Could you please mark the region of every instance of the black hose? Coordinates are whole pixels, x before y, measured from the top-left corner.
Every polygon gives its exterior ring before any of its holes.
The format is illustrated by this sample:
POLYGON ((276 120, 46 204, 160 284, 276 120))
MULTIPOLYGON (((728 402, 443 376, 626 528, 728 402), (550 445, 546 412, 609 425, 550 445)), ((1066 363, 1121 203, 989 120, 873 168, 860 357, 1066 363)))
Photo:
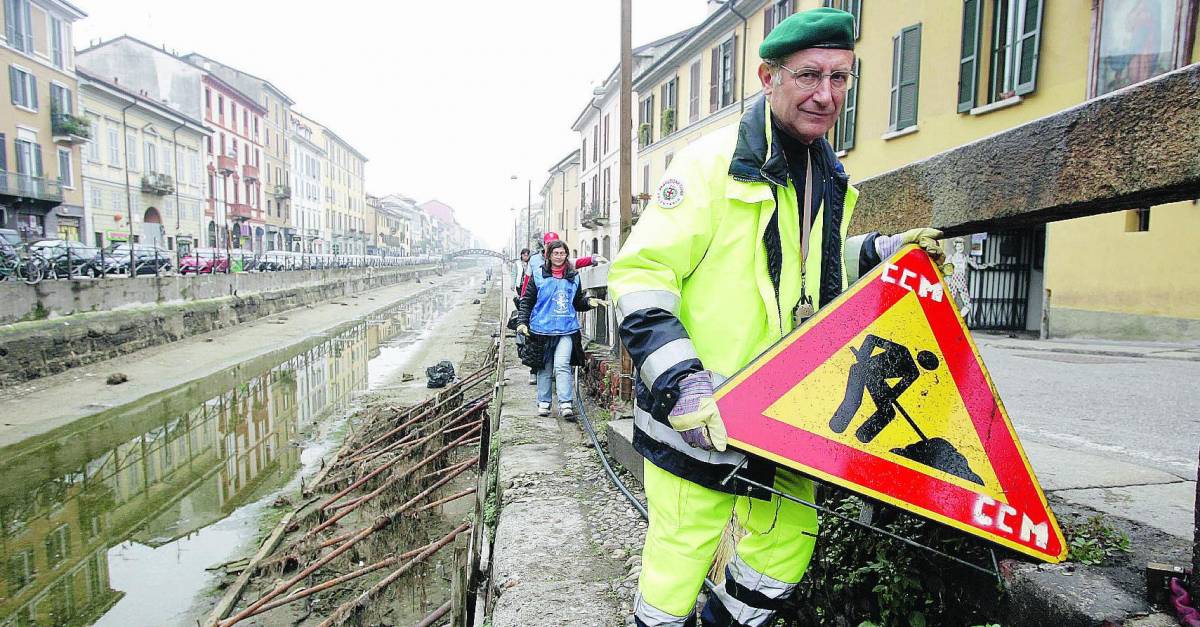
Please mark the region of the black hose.
POLYGON ((600 444, 592 424, 588 417, 578 378, 578 367, 574 367, 572 372, 574 387, 575 402, 578 409, 578 415, 591 442, 598 454, 601 462, 609 478, 616 488, 625 496, 644 519, 648 521, 648 512, 644 505, 633 495, 615 472, 610 463, 606 454, 600 444))

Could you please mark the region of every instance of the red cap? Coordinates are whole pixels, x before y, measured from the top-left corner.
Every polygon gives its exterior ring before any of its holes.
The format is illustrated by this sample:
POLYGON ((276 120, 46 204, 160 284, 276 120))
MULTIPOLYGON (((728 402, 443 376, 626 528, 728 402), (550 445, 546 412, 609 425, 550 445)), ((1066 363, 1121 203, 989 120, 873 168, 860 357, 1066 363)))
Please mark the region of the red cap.
POLYGON ((544 234, 543 243, 548 245, 550 242, 559 240, 559 236, 554 232, 548 232, 544 234))

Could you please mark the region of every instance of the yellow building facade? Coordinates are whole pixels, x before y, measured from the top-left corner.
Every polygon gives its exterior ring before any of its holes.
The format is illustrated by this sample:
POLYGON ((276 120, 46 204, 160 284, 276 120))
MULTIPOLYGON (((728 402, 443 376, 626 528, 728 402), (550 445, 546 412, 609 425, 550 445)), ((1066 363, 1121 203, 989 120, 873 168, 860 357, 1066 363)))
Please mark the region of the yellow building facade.
MULTIPOLYGON (((701 136, 737 122, 742 106, 760 93, 757 48, 770 28, 788 14, 820 6, 835 6, 856 14, 857 81, 846 97, 846 110, 830 137, 854 183, 1063 110, 1128 85, 1200 60, 1195 3, 1122 0, 1053 3, 1042 0, 917 0, 901 3, 848 0, 794 0, 737 3, 737 14, 720 5, 690 35, 635 79, 639 192, 652 193, 675 152, 701 136)), ((1163 340, 1200 338, 1200 279, 1175 271, 1192 250, 1200 227, 1200 208, 1194 200, 1054 223, 1023 231, 977 235, 962 242, 973 274, 969 281, 976 312, 967 319, 977 328, 1044 330, 1052 336, 1088 336, 1163 340)))
POLYGON ((580 256, 580 241, 577 233, 580 205, 579 182, 579 150, 574 150, 548 170, 548 178, 541 191, 542 203, 545 208, 546 231, 556 232, 560 239, 566 242, 573 258, 580 256))
POLYGON ((9 0, 0 7, 6 28, 0 34, 0 61, 6 68, 8 98, 0 109, 0 170, 4 170, 0 193, 0 228, 15 231, 25 241, 47 238, 61 238, 83 242, 83 196, 79 168, 80 146, 88 140, 88 125, 79 115, 72 24, 87 15, 71 3, 61 0, 9 0))

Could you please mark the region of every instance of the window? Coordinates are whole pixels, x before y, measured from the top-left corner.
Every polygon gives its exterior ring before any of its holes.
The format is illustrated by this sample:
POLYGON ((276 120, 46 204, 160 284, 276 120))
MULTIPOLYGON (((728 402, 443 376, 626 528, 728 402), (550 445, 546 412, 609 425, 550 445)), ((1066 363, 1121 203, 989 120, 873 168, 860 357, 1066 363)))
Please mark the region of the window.
POLYGON ((27 54, 33 54, 33 40, 31 24, 30 0, 5 0, 5 17, 6 37, 9 46, 27 54))
POLYGON ((764 10, 764 38, 782 21, 792 14, 793 10, 791 0, 772 0, 764 10))
POLYGON ((108 146, 109 150, 108 161, 110 166, 120 166, 119 134, 114 122, 109 122, 107 126, 108 146))
POLYGON ((103 208, 103 193, 101 189, 95 186, 90 189, 90 195, 91 207, 96 209, 103 208))
POLYGON ((654 96, 651 95, 641 101, 639 107, 639 124, 638 131, 639 147, 645 147, 653 142, 653 126, 654 104, 654 96))
POLYGON ((38 107, 37 86, 36 78, 33 74, 15 66, 9 67, 11 102, 15 105, 36 111, 38 107))
POLYGON ((173 146, 164 143, 161 147, 161 159, 162 167, 161 172, 173 176, 175 175, 173 164, 173 146))
POLYGON ((91 163, 100 163, 100 127, 98 119, 92 117, 89 122, 91 140, 88 143, 88 158, 91 163))
POLYGON ((1171 1, 1149 2, 1138 2, 1127 0, 1101 0, 1094 2, 1092 63, 1089 96, 1094 97, 1150 78, 1188 63, 1190 54, 1190 32, 1196 22, 1197 3, 1171 1))
POLYGON ((903 28, 899 34, 893 37, 893 60, 890 103, 889 127, 893 132, 917 125, 918 84, 920 57, 921 24, 903 28))
POLYGON ((144 143, 144 170, 148 173, 153 173, 158 171, 157 164, 157 150, 156 146, 151 140, 147 139, 144 143))
POLYGON ((74 112, 70 89, 54 83, 50 83, 51 103, 51 108, 54 113, 67 114, 73 114, 74 112))
POLYGON ((607 216, 609 212, 609 208, 611 200, 611 168, 606 167, 603 171, 602 188, 602 204, 600 214, 607 216))
POLYGON ((593 162, 599 161, 599 124, 593 125, 592 144, 592 154, 593 162))
POLYGON ((51 61, 55 67, 64 68, 65 64, 66 54, 64 48, 63 25, 62 21, 55 17, 50 17, 50 51, 51 61))
POLYGON ((41 177, 43 172, 41 156, 41 145, 30 141, 17 139, 14 143, 14 148, 16 159, 16 171, 21 174, 32 175, 32 176, 41 177))
POLYGON ((853 148, 855 139, 857 110, 857 93, 861 71, 861 59, 856 59, 854 67, 855 78, 845 96, 843 107, 833 130, 833 147, 835 151, 847 151, 853 148))
POLYGON ((128 161, 128 167, 132 170, 138 170, 136 148, 137 142, 136 137, 134 134, 127 132, 126 137, 126 157, 128 161))
POLYGON ((660 129, 661 135, 665 137, 676 130, 678 78, 676 77, 664 84, 661 89, 661 114, 660 129))
POLYGON ((957 111, 968 112, 978 104, 978 92, 981 74, 981 59, 985 32, 991 33, 988 44, 989 62, 986 66, 986 102, 993 103, 1034 92, 1036 84, 1043 4, 1043 0, 964 0, 963 7, 961 48, 960 52, 957 111), (985 9, 984 2, 991 2, 990 12, 985 9))
POLYGON ((610 150, 610 143, 609 139, 610 135, 610 114, 605 114, 603 118, 602 127, 602 141, 603 145, 601 154, 607 154, 610 150))
POLYGON ((64 148, 58 148, 58 180, 61 186, 70 189, 74 189, 73 180, 73 172, 70 149, 64 148))
POLYGON ((735 34, 711 50, 710 113, 733 103, 735 98, 736 84, 735 74, 736 66, 736 46, 738 38, 735 34))
POLYGON ((689 123, 694 123, 700 118, 700 91, 701 69, 701 62, 697 60, 691 64, 689 72, 690 81, 689 92, 689 123))
POLYGON ((205 97, 205 110, 207 119, 211 119, 212 115, 211 89, 206 87, 204 91, 205 97))
POLYGON ((1125 232, 1148 232, 1150 227, 1150 208, 1146 207, 1126 212, 1125 232))
POLYGON ((643 165, 642 178, 642 193, 648 195, 650 188, 650 168, 649 164, 643 165))
POLYGON ((860 27, 862 7, 862 0, 825 0, 824 5, 828 7, 836 8, 851 13, 854 19, 854 39, 859 39, 861 31, 860 27))

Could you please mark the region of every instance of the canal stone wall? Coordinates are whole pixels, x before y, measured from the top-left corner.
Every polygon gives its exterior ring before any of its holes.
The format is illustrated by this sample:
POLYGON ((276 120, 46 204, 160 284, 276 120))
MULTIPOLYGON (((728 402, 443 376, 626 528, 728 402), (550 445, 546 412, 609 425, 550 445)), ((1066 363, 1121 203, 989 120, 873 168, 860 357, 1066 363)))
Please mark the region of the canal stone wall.
MULTIPOLYGON (((238 296, 320 286, 331 283, 350 281, 373 281, 380 277, 398 275, 406 277, 419 270, 431 270, 433 265, 405 268, 357 268, 272 272, 126 278, 84 279, 45 281, 32 286, 17 282, 0 282, 0 324, 73 315, 86 312, 99 312, 139 306, 194 302, 231 296, 238 296)), ((389 284, 384 278, 377 286, 389 284)))
MULTIPOLYGON (((0 328, 0 386, 31 380, 199 334, 219 330, 278 313, 414 279, 416 272, 428 273, 441 268, 427 266, 415 268, 376 270, 351 269, 189 277, 172 277, 93 281, 61 281, 21 287, 28 288, 62 285, 34 299, 57 307, 58 318, 12 323, 0 328), (97 310, 75 308, 86 302, 97 310)), ((8 310, 10 291, 0 292, 0 303, 8 310)))

